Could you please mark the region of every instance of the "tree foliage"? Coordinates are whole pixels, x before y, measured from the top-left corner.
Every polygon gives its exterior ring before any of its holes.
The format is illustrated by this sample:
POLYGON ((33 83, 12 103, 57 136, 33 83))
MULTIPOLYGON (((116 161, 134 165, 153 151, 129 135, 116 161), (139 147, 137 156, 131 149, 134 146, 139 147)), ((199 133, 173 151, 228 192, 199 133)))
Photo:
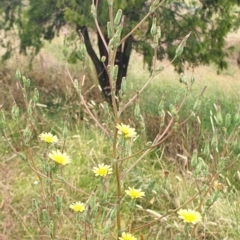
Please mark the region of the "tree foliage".
MULTIPOLYGON (((196 65, 203 64, 216 63, 219 68, 222 69, 227 67, 226 57, 229 51, 225 47, 225 38, 229 31, 236 29, 239 25, 239 12, 238 7, 240 0, 204 0, 198 1, 192 0, 174 1, 166 0, 155 13, 157 18, 157 23, 161 28, 162 36, 158 48, 157 55, 159 59, 167 58, 173 59, 178 42, 191 31, 192 33, 188 40, 184 53, 173 63, 177 70, 181 71, 184 63, 196 65)), ((27 53, 27 49, 32 49, 34 55, 38 53, 43 45, 43 39, 52 40, 59 32, 62 26, 69 24, 75 28, 77 33, 81 30, 84 37, 85 43, 89 40, 89 46, 86 46, 89 54, 97 71, 98 75, 104 71, 104 65, 101 66, 101 57, 96 54, 91 46, 91 42, 88 33, 88 28, 96 29, 92 15, 90 10, 92 2, 88 0, 47 0, 43 1, 29 0, 17 0, 13 1, 1 1, 0 6, 0 11, 5 13, 0 23, 1 29, 10 32, 10 30, 17 29, 18 34, 20 41, 20 53, 27 53)), ((126 67, 120 77, 125 77, 129 58, 132 48, 144 55, 144 61, 151 70, 152 67, 153 45, 150 31, 152 24, 153 13, 128 39, 129 43, 126 52, 122 51, 122 60, 126 67)), ((118 9, 122 9, 124 17, 124 28, 122 36, 128 32, 148 13, 152 1, 140 0, 115 0, 114 3, 113 15, 115 15, 118 9)), ((94 2, 97 7, 97 18, 102 31, 108 43, 106 25, 109 20, 109 2, 113 1, 94 0, 94 2)), ((4 58, 9 57, 12 49, 10 44, 3 40, 1 40, 2 46, 6 47, 8 51, 4 58)), ((100 38, 98 36, 100 55, 104 54, 104 48, 100 38)), ((107 82, 106 77, 102 80, 106 82, 105 87, 107 86, 107 82)))

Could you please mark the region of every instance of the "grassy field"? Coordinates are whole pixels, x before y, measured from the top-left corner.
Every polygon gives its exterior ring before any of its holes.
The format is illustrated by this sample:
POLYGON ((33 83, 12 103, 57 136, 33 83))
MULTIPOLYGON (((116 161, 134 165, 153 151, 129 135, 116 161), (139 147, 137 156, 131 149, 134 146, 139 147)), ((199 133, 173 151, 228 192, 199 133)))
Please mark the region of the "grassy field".
MULTIPOLYGON (((235 240, 240 239, 239 218, 240 209, 239 134, 240 115, 238 115, 240 99, 239 92, 240 85, 239 70, 236 64, 237 50, 229 59, 229 69, 218 75, 215 66, 204 66, 196 67, 193 73, 195 81, 191 88, 179 83, 179 76, 170 65, 161 75, 154 78, 149 87, 139 98, 140 114, 136 114, 138 102, 129 107, 120 120, 136 130, 138 138, 127 141, 117 136, 117 159, 113 159, 114 134, 116 128, 111 115, 101 99, 96 82, 96 77, 88 59, 87 70, 84 74, 82 65, 68 66, 73 78, 81 80, 86 73, 86 81, 82 91, 90 109, 105 129, 110 132, 110 137, 106 136, 96 125, 83 108, 79 98, 69 79, 61 51, 62 39, 58 38, 54 43, 48 43, 34 61, 32 70, 27 70, 27 60, 21 57, 17 63, 14 58, 6 64, 1 74, 1 95, 0 104, 4 103, 0 124, 2 132, 1 138, 0 197, 0 239, 60 239, 116 239, 117 194, 117 174, 120 174, 122 195, 120 211, 122 232, 131 232, 138 239, 205 239, 210 240, 214 239, 235 240), (48 158, 48 153, 55 149, 63 150, 70 156, 72 163, 58 168, 48 158), (192 209, 201 213, 202 219, 197 225, 184 223, 177 213, 181 209, 192 209), (103 163, 113 168, 113 173, 104 178, 94 176, 92 169, 103 163), (51 132, 59 138, 58 143, 48 145, 40 140, 38 135, 44 132, 51 132), (15 72, 19 65, 22 74, 31 79, 32 87, 21 90, 22 77, 15 79, 15 72), (129 187, 133 187, 145 193, 144 198, 132 199, 124 192, 129 187), (72 211, 68 206, 77 201, 85 203, 86 210, 82 213, 72 211), (150 151, 150 146, 157 134, 164 134, 167 138, 150 151), (33 102, 33 88, 38 87, 40 95, 37 105, 33 102), (164 121, 159 110, 159 104, 165 93, 166 97, 161 109, 165 114, 164 121), (15 100, 20 110, 20 115, 11 110, 15 100), (185 102, 179 113, 174 112, 181 102, 185 102), (205 87, 204 95, 200 95, 205 87), (167 125, 170 129, 165 132, 167 125)), ((144 68, 141 56, 134 52, 131 59, 126 92, 127 98, 132 96, 149 77, 149 72, 144 68)), ((238 34, 229 35, 228 44, 235 44, 238 34)), ((186 68, 185 75, 189 80, 193 72, 186 68)), ((167 61, 158 64, 166 65, 167 61)))

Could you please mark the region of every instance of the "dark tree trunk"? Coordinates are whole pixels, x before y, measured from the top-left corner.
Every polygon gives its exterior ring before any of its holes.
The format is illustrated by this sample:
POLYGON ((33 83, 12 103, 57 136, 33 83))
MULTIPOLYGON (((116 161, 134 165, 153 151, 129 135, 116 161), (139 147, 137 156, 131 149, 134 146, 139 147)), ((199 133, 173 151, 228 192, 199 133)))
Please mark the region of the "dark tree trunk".
MULTIPOLYGON (((109 84, 109 78, 107 70, 108 60, 109 56, 104 44, 98 32, 98 45, 100 57, 98 57, 91 44, 89 36, 87 27, 78 26, 77 29, 78 33, 80 31, 84 39, 88 55, 89 55, 93 63, 97 73, 98 81, 105 99, 109 102, 111 102, 111 98, 110 96, 111 92, 109 84), (102 63, 101 58, 105 55, 106 60, 102 63)), ((129 61, 132 48, 133 39, 132 35, 126 39, 124 44, 118 47, 116 56, 114 64, 118 66, 118 74, 116 82, 116 86, 112 86, 115 88, 115 93, 117 97, 118 97, 122 82, 122 77, 126 77, 129 61)), ((105 35, 106 42, 109 43, 107 38, 105 35)))

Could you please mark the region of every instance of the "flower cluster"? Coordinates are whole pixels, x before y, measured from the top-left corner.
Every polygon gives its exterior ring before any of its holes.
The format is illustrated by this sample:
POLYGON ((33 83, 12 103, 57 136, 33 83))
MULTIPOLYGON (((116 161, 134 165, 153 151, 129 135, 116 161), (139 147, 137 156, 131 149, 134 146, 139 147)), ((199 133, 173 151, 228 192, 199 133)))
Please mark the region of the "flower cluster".
POLYGON ((128 125, 122 124, 117 124, 116 128, 118 129, 118 134, 123 136, 125 140, 126 139, 132 138, 136 137, 137 133, 136 133, 134 128, 132 128, 128 125))

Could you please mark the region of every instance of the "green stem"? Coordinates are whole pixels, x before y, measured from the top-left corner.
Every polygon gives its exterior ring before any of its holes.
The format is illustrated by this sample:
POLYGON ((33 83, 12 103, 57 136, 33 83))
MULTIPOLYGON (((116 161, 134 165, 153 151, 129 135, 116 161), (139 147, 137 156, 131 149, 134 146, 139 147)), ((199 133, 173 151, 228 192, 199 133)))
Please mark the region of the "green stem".
MULTIPOLYGON (((117 209, 116 220, 118 233, 118 235, 121 229, 121 216, 120 212, 121 196, 121 184, 120 180, 119 163, 117 162, 115 162, 115 170, 117 186, 117 209)), ((116 159, 117 157, 117 136, 118 130, 116 127, 114 133, 113 150, 113 159, 116 159)))

